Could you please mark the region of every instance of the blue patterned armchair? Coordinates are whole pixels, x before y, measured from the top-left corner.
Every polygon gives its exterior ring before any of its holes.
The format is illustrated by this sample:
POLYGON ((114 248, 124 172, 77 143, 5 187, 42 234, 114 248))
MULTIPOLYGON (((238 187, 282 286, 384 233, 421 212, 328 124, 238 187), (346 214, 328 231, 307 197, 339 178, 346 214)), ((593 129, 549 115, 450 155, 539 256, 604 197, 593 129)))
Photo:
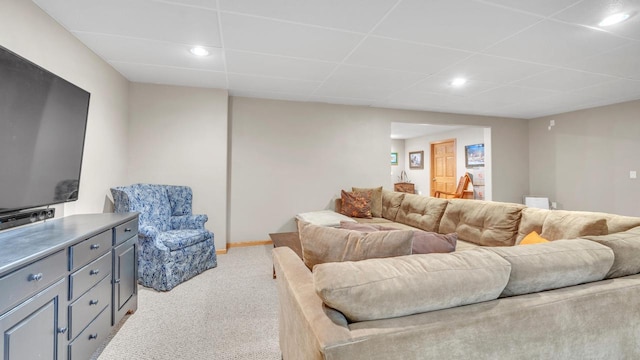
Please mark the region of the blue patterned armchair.
POLYGON ((139 212, 139 251, 138 262, 139 282, 144 286, 153 288, 157 290, 166 291, 206 270, 217 266, 217 260, 213 238, 213 233, 205 229, 204 224, 208 219, 207 215, 192 215, 192 191, 190 187, 181 186, 142 184, 111 188, 116 212, 139 212))

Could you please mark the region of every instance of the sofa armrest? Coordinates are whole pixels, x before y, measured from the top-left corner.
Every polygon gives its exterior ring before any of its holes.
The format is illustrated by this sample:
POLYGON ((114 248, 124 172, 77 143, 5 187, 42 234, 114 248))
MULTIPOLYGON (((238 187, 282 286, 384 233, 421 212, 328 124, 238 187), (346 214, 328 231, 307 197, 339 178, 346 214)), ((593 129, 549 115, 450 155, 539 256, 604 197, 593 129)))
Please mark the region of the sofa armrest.
POLYGON ((324 359, 324 350, 330 347, 348 342, 351 338, 346 318, 339 312, 323 305, 321 300, 315 292, 312 273, 293 250, 287 247, 278 247, 273 250, 273 258, 275 270, 280 311, 280 347, 284 360, 305 359, 324 359))
POLYGON ((172 216, 170 219, 170 225, 171 229, 177 230, 192 229, 204 229, 204 225, 208 220, 208 215, 184 215, 182 216, 172 216))

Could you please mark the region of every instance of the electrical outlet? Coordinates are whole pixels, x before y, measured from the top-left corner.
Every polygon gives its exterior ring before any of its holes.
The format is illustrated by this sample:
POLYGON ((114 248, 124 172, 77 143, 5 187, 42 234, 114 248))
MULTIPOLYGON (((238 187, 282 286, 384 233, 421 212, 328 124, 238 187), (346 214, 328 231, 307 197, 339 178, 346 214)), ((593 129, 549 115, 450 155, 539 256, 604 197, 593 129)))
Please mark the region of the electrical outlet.
POLYGON ((557 203, 555 202, 551 202, 551 208, 553 209, 557 209, 557 203))
POLYGON ((555 120, 550 120, 550 126, 555 126, 555 120))
POLYGON ((629 178, 632 179, 636 179, 637 177, 637 172, 633 170, 631 170, 629 174, 629 178))

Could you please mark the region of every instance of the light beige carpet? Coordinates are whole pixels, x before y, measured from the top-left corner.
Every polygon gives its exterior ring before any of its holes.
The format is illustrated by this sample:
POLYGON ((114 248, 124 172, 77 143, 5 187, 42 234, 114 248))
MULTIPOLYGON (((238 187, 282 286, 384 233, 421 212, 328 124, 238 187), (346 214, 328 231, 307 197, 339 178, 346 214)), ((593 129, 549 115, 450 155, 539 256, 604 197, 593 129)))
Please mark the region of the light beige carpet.
POLYGON ((101 360, 129 359, 257 359, 262 360, 281 359, 278 342, 277 305, 277 295, 272 273, 271 245, 229 249, 228 255, 218 255, 218 266, 205 272, 167 292, 159 292, 140 286, 138 296, 138 311, 128 318, 97 358, 101 360))

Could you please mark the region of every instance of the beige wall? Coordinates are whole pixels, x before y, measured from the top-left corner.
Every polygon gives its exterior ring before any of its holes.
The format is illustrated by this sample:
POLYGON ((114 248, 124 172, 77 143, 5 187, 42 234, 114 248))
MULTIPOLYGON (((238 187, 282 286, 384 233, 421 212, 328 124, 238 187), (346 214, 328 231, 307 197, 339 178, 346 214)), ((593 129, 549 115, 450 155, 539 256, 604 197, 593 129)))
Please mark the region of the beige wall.
POLYGON ((153 183, 191 186, 194 195, 193 212, 200 214, 206 214, 210 217, 205 227, 214 232, 216 249, 222 250, 226 249, 227 227, 226 209, 227 193, 227 114, 228 98, 227 91, 223 90, 131 83, 130 88, 129 139, 128 170, 127 183, 153 183))
POLYGON ((230 106, 231 140, 230 242, 255 241, 269 239, 268 233, 295 230, 293 218, 297 213, 333 208, 332 200, 340 195, 340 189, 349 189, 353 186, 363 187, 380 186, 391 189, 389 168, 390 122, 388 118, 380 117, 375 109, 349 106, 231 97, 230 106))
POLYGON ((391 122, 405 122, 437 124, 488 126, 492 128, 493 174, 500 174, 499 179, 493 176, 493 200, 521 202, 523 195, 528 192, 528 123, 523 120, 435 113, 313 103, 309 103, 230 97, 231 144, 230 217, 230 243, 268 239, 269 232, 295 231, 293 219, 296 213, 332 208, 332 200, 339 195, 340 189, 348 189, 352 186, 366 187, 382 185, 389 190, 396 178, 390 178, 389 165, 389 149, 393 147, 389 138, 391 122))
POLYGON ((391 142, 391 152, 396 152, 398 155, 398 165, 391 165, 391 184, 398 182, 402 171, 405 170, 406 165, 405 144, 405 139, 392 139, 391 142))
POLYGON ((0 45, 22 56, 91 93, 89 112, 78 201, 57 206, 57 216, 79 213, 91 213, 102 212, 108 204, 109 187, 123 183, 125 179, 128 148, 127 133, 127 112, 128 82, 110 66, 98 57, 32 2, 23 0, 1 0, 0 5, 0 45))
POLYGON ((638 154, 640 147, 640 100, 535 119, 529 121, 530 176, 530 194, 548 196, 560 209, 598 211, 635 216, 640 216, 640 179, 630 179, 629 172, 633 170, 640 172, 640 162, 638 154), (556 125, 549 130, 550 120, 555 120, 556 125))

